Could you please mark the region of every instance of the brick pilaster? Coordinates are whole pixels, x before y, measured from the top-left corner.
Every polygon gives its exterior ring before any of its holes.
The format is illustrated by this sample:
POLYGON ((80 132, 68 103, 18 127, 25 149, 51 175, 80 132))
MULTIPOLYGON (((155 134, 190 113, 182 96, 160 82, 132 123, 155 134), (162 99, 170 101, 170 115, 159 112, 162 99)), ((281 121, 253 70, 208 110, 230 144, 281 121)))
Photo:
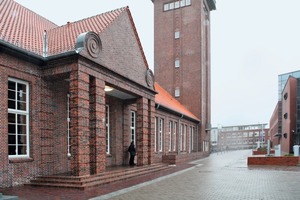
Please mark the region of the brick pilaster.
POLYGON ((71 171, 72 175, 78 176, 83 175, 90 175, 90 146, 89 137, 90 136, 89 121, 89 75, 78 71, 72 71, 70 74, 70 107, 71 125, 70 129, 71 145, 71 171))
POLYGON ((137 164, 140 165, 145 165, 149 163, 148 158, 149 160, 149 140, 151 140, 151 137, 149 131, 149 114, 148 99, 141 97, 141 98, 137 100, 137 155, 137 164))

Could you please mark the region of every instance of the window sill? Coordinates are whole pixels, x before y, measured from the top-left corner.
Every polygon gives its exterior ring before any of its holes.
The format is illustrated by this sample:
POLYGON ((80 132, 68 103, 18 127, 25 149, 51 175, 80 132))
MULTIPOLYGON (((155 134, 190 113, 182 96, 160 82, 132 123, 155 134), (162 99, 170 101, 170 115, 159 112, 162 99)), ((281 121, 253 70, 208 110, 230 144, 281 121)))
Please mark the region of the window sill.
POLYGON ((9 163, 23 163, 28 162, 32 162, 35 160, 32 158, 9 158, 9 163))

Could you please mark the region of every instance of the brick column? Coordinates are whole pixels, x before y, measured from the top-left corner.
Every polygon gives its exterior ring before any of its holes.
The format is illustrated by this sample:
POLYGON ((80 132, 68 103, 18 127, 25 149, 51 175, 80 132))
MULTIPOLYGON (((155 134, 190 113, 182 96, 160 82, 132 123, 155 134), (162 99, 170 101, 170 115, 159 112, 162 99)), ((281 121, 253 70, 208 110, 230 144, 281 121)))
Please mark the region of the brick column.
POLYGON ((94 123, 95 129, 95 133, 96 139, 95 137, 96 156, 95 154, 96 162, 96 168, 95 174, 105 171, 106 167, 106 135, 105 114, 105 109, 106 111, 105 102, 105 92, 104 90, 105 86, 105 82, 99 79, 95 78, 95 89, 95 102, 94 106, 95 112, 95 125, 94 123))
POLYGON ((153 161, 153 138, 151 130, 152 125, 153 121, 154 113, 152 113, 154 109, 154 103, 149 102, 146 98, 143 97, 137 100, 137 155, 137 163, 138 165, 142 165, 151 164, 153 161))
POLYGON ((148 128, 149 132, 148 145, 148 164, 152 164, 154 161, 154 143, 155 125, 155 101, 153 100, 149 100, 148 103, 148 107, 149 115, 148 122, 149 126, 148 128))
POLYGON ((0 182, 2 187, 7 187, 12 185, 8 167, 9 166, 8 153, 8 104, 7 106, 8 99, 7 101, 8 93, 8 78, 7 74, 2 71, 1 70, 0 77, 0 93, 1 91, 0 100, 0 113, 2 117, 0 119, 0 161, 0 174, 1 174, 0 178, 0 182))
POLYGON ((73 176, 90 175, 90 158, 89 151, 90 153, 89 144, 90 146, 89 139, 89 103, 89 75, 78 71, 72 71, 70 74, 70 114, 71 120, 70 124, 71 150, 71 172, 73 176))

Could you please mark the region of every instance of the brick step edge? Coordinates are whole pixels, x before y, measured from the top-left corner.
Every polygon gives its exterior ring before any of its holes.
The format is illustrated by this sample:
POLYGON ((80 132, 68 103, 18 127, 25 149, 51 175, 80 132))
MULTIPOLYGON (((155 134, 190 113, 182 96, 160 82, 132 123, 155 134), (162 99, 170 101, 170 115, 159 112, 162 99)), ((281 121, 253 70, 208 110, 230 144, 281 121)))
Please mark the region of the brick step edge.
POLYGON ((122 176, 130 174, 135 174, 139 172, 145 172, 163 168, 168 166, 164 165, 153 165, 155 166, 147 167, 134 168, 123 170, 117 171, 112 173, 108 172, 90 176, 84 178, 72 177, 66 177, 46 176, 38 177, 35 179, 31 180, 31 183, 43 182, 48 183, 71 183, 76 184, 76 183, 80 184, 89 182, 93 181, 110 179, 116 177, 122 176))
POLYGON ((51 187, 70 188, 84 190, 88 188, 90 188, 108 184, 117 182, 125 180, 130 180, 128 179, 139 177, 150 174, 150 173, 154 173, 169 169, 171 168, 167 166, 162 167, 164 168, 159 168, 155 170, 147 170, 146 172, 142 171, 143 172, 129 174, 122 176, 118 176, 118 178, 112 177, 112 179, 98 180, 96 180, 92 182, 81 184, 64 183, 58 182, 57 183, 53 182, 54 183, 46 182, 40 182, 28 183, 24 185, 33 186, 42 186, 51 187))

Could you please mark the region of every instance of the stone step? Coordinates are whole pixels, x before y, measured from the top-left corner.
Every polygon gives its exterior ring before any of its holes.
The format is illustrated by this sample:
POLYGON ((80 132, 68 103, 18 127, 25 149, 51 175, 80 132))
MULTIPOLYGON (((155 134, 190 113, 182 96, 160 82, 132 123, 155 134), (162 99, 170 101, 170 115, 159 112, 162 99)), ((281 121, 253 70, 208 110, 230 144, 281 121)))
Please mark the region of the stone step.
POLYGON ((165 170, 170 169, 170 167, 166 165, 162 164, 155 164, 150 166, 142 167, 135 167, 123 169, 108 171, 96 175, 76 177, 68 176, 45 176, 39 177, 33 180, 27 185, 36 186, 58 187, 73 188, 81 189, 83 190, 87 188, 99 186, 124 180, 157 172, 165 170))

